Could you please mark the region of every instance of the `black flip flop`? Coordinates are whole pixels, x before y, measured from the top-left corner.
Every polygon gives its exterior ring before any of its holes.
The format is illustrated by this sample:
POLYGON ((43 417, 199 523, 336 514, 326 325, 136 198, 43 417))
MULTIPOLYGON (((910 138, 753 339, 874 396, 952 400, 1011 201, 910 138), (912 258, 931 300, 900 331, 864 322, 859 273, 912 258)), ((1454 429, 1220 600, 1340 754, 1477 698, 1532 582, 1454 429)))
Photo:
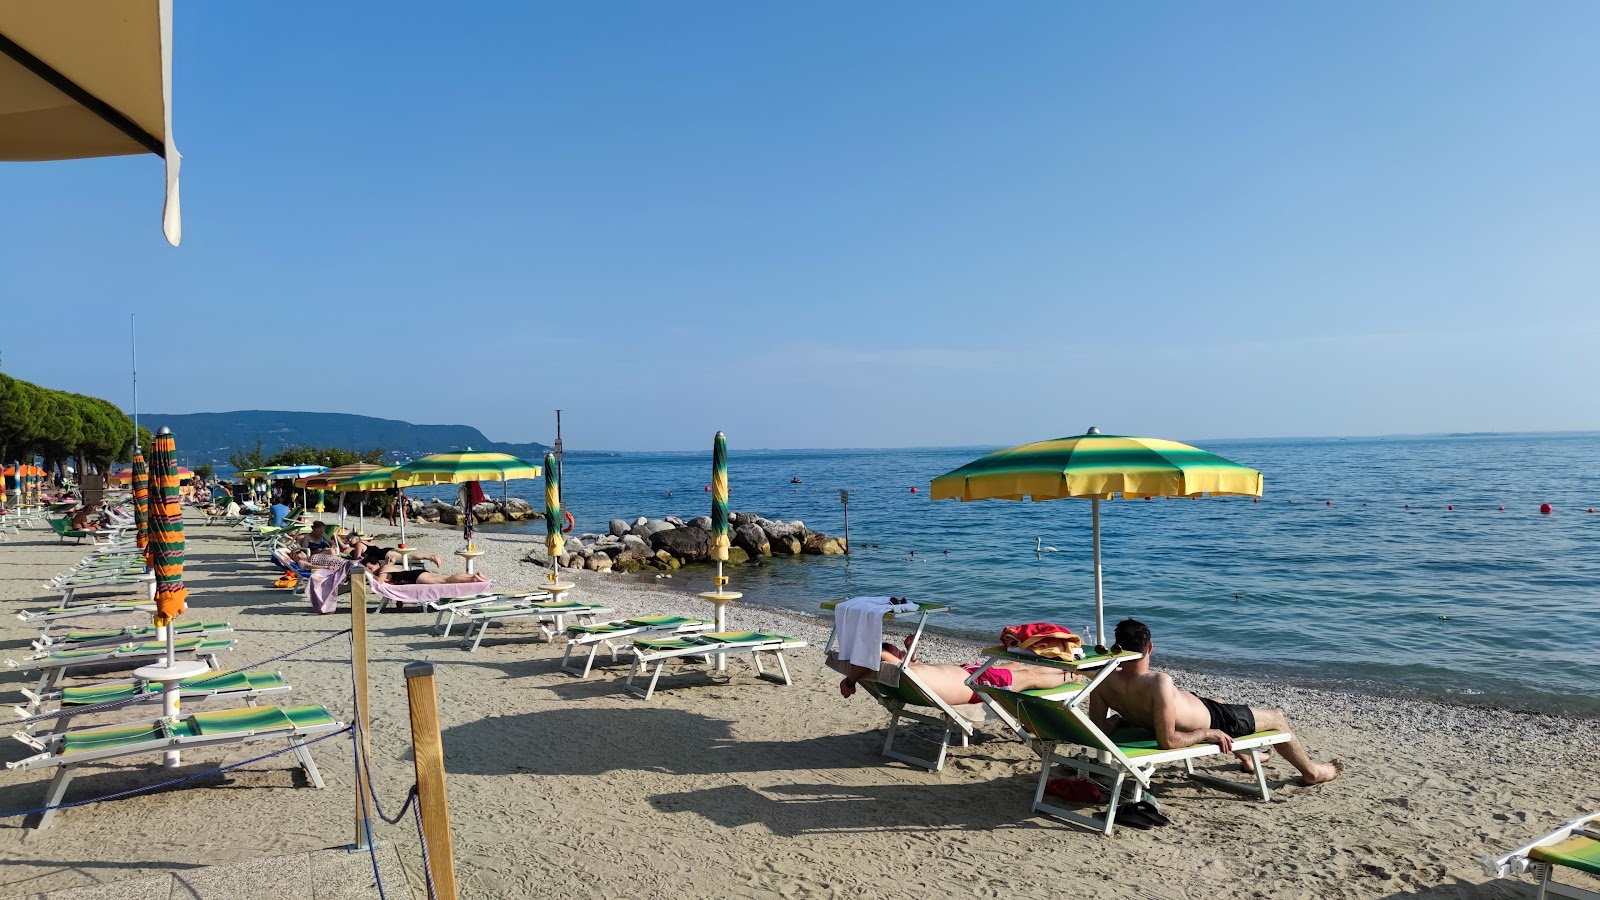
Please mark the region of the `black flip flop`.
POLYGON ((1151 830, 1155 825, 1155 821, 1137 808, 1136 805, 1123 805, 1118 807, 1115 817, 1116 824, 1134 828, 1140 830, 1151 830))
POLYGON ((1153 822, 1156 826, 1164 827, 1171 824, 1171 820, 1159 811, 1155 805, 1145 800, 1132 804, 1129 808, 1141 813, 1153 822))

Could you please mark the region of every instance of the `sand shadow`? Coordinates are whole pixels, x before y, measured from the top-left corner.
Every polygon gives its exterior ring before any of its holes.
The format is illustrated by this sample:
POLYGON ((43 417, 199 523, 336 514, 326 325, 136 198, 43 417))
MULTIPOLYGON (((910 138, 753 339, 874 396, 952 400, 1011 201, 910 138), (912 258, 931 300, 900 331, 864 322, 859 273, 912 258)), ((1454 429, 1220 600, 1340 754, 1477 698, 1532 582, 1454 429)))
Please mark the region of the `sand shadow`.
POLYGON ((1074 831, 1073 826, 1039 817, 1028 811, 1029 778, 1007 778, 983 782, 892 785, 790 784, 755 789, 745 785, 727 785, 708 789, 650 796, 650 807, 667 814, 694 813, 722 828, 730 829, 759 824, 781 837, 831 834, 951 831, 989 831, 1012 828, 1074 831))
POLYGON ((1532 900, 1537 894, 1537 885, 1530 880, 1505 879, 1489 880, 1479 883, 1468 882, 1458 878, 1451 883, 1408 889, 1385 895, 1381 900, 1532 900))

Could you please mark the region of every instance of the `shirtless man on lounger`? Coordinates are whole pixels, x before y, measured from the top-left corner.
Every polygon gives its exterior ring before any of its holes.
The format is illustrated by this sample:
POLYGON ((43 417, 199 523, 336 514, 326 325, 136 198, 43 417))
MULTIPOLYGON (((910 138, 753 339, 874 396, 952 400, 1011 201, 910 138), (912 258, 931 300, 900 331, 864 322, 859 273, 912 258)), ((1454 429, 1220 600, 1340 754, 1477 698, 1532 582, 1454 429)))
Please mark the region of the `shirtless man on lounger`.
MULTIPOLYGON (((1216 744, 1225 752, 1232 751, 1232 740, 1263 730, 1278 730, 1293 734, 1282 710, 1223 703, 1177 689, 1169 675, 1149 669, 1154 646, 1148 626, 1128 618, 1115 627, 1116 649, 1144 654, 1140 659, 1122 665, 1103 682, 1091 698, 1090 717, 1107 734, 1123 723, 1152 730, 1161 749, 1176 749, 1207 742, 1216 744)), ((1342 772, 1342 763, 1315 763, 1297 736, 1279 746, 1283 757, 1301 772, 1301 784, 1311 785, 1331 781, 1342 772)), ((1254 771, 1248 757, 1240 756, 1246 771, 1254 771)))
MULTIPOLYGON (((943 701, 953 706, 980 703, 979 695, 966 684, 966 679, 981 667, 981 662, 963 665, 919 663, 911 663, 909 668, 923 684, 943 701)), ((1019 690, 1029 690, 1054 687, 1081 679, 1069 671, 1006 661, 997 663, 985 671, 977 683, 1019 690)), ((840 694, 847 698, 855 693, 858 680, 872 671, 865 667, 852 665, 850 674, 839 683, 840 694)), ((882 662, 899 666, 907 652, 886 642, 882 649, 882 662)))

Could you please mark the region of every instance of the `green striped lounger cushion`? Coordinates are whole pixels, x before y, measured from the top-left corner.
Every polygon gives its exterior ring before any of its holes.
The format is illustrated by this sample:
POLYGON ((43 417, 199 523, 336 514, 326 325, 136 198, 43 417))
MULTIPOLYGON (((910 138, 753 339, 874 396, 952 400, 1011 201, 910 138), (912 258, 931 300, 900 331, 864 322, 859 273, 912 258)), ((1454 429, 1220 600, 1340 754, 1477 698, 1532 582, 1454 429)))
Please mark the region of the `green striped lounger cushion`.
POLYGON ((1575 835, 1552 845, 1535 847, 1530 850, 1528 856, 1542 863, 1563 866, 1595 875, 1600 875, 1600 841, 1581 835, 1575 835))
POLYGON ((626 620, 628 626, 635 627, 649 627, 653 628, 676 627, 698 624, 703 624, 703 620, 686 617, 670 615, 659 615, 636 618, 631 618, 626 620))
POLYGON ((324 706, 313 705, 297 707, 246 707, 195 714, 187 719, 194 733, 202 736, 257 731, 282 730, 335 723, 334 719, 324 706))
POLYGON ((62 740, 62 754, 67 755, 89 751, 129 746, 162 740, 168 736, 165 722, 156 722, 131 725, 107 726, 80 730, 66 733, 62 740))

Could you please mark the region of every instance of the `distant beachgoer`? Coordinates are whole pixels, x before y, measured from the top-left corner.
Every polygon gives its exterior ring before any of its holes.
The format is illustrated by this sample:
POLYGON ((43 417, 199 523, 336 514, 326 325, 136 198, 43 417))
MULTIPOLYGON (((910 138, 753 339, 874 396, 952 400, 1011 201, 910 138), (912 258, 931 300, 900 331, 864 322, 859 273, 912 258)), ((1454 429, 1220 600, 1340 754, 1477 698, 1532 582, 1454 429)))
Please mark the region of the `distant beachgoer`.
POLYGON ((280 500, 272 505, 269 510, 270 516, 269 524, 273 527, 283 527, 286 523, 290 508, 280 500))
MULTIPOLYGON (((1169 675, 1149 670, 1154 646, 1148 626, 1130 618, 1117 624, 1115 631, 1116 646, 1111 649, 1143 653, 1140 659, 1124 664, 1105 679, 1090 701, 1090 718, 1107 734, 1124 722, 1154 731, 1157 744, 1163 749, 1177 749, 1208 742, 1217 744, 1225 753, 1231 751, 1233 739, 1267 729, 1293 733, 1282 710, 1223 703, 1177 689, 1169 675)), ((1297 736, 1287 742, 1277 745, 1285 760, 1301 772, 1301 783, 1309 785, 1331 781, 1342 772, 1342 763, 1314 763, 1297 736)), ((1249 758, 1241 754, 1241 763, 1246 771, 1254 771, 1249 758)))

